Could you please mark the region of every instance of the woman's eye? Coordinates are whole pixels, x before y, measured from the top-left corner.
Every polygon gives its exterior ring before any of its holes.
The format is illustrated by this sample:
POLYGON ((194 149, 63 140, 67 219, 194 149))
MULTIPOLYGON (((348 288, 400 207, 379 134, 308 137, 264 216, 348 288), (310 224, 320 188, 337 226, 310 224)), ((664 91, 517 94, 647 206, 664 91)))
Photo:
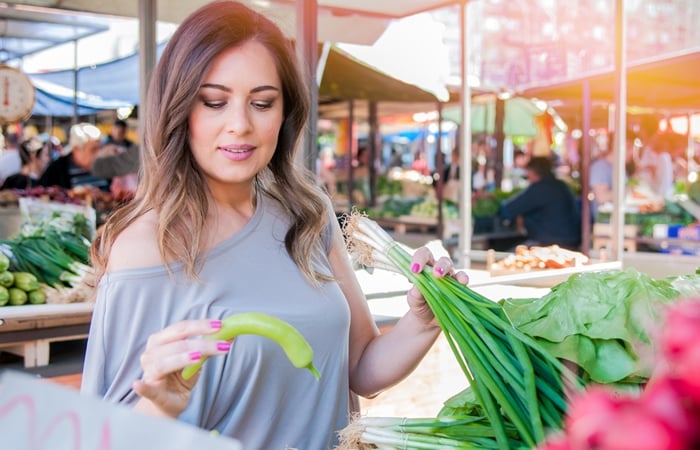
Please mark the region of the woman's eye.
POLYGON ((261 110, 266 110, 272 107, 273 103, 272 101, 254 101, 256 102, 252 102, 252 104, 256 109, 261 110))
POLYGON ((226 105, 226 102, 220 101, 212 101, 202 100, 203 104, 207 107, 214 109, 219 109, 226 105))

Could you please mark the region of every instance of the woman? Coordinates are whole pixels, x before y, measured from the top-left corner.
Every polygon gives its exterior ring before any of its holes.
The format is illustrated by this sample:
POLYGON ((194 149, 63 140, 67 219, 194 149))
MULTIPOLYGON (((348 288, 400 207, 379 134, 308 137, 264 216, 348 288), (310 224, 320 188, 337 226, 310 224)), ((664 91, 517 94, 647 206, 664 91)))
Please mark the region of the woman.
MULTIPOLYGON (((407 294, 411 310, 386 335, 379 335, 347 256, 343 239, 329 202, 310 176, 294 166, 295 147, 308 115, 308 96, 291 47, 278 28, 267 19, 236 2, 212 2, 194 13, 181 24, 162 54, 150 84, 142 147, 142 179, 133 200, 110 217, 93 247, 93 259, 98 275, 97 298, 85 363, 82 391, 132 405, 136 410, 177 419, 239 439, 245 449, 326 449, 336 445, 336 432, 348 424, 352 393, 371 397, 407 376, 430 348, 440 331, 429 308, 414 288, 407 294), (322 375, 318 382, 307 371, 294 368, 276 343, 259 336, 241 335, 231 343, 196 338, 218 331, 225 316, 246 311, 266 312, 291 324, 303 334, 314 350, 314 364, 322 375), (213 356, 193 379, 185 380, 180 375, 182 368, 205 356, 213 356)), ((413 259, 413 271, 431 263, 439 275, 453 272, 449 259, 434 261, 428 249, 420 249, 413 259)), ((465 273, 454 275, 466 283, 465 273)))

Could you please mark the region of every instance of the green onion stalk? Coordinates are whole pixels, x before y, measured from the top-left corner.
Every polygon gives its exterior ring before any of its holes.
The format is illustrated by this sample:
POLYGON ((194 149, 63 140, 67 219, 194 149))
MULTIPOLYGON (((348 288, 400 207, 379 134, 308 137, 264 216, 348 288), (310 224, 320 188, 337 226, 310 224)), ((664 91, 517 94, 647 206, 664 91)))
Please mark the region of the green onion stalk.
MULTIPOLYGON (((402 274, 420 290, 434 314, 458 363, 483 410, 485 418, 492 428, 493 436, 490 443, 480 442, 477 447, 451 446, 444 442, 441 447, 396 447, 403 448, 484 448, 508 449, 521 447, 513 442, 522 443, 524 448, 535 448, 550 431, 561 429, 566 407, 567 393, 582 388, 583 382, 559 360, 550 354, 531 337, 521 332, 510 323, 500 304, 485 297, 451 277, 436 278, 429 267, 418 273, 411 272, 411 254, 374 221, 358 213, 352 213, 346 222, 344 228, 348 249, 354 260, 361 265, 395 271, 402 274)), ((375 432, 378 441, 385 438, 375 432)))

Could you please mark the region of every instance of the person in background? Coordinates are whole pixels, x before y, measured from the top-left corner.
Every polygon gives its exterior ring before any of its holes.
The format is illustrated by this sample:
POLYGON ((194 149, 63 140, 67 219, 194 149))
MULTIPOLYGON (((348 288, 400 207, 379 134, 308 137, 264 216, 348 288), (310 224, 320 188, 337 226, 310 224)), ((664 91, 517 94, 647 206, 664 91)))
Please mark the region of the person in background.
POLYGON ((91 171, 93 162, 101 145, 101 133, 99 129, 90 123, 79 123, 71 126, 69 137, 69 150, 66 154, 51 162, 39 179, 39 184, 43 186, 57 186, 70 189, 80 186, 91 186, 107 192, 109 185, 108 180, 95 176, 91 171))
POLYGON ((424 152, 419 150, 415 153, 414 160, 411 165, 411 169, 423 175, 430 175, 430 171, 427 160, 425 158, 424 152))
POLYGON ((460 150, 456 147, 452 149, 450 156, 450 162, 443 170, 444 175, 443 188, 443 199, 449 200, 455 203, 459 203, 459 197, 460 187, 459 183, 460 175, 460 150))
MULTIPOLYGON (((295 448, 312 450, 334 448, 338 442, 337 432, 348 425, 355 395, 370 397, 399 382, 413 370, 441 333, 433 314, 416 288, 407 291, 408 312, 386 333, 379 333, 350 261, 331 201, 316 183, 312 173, 295 163, 297 146, 308 117, 310 98, 291 43, 271 20, 235 1, 217 1, 202 6, 181 23, 162 53, 151 79, 145 111, 140 185, 135 198, 112 213, 94 241, 91 254, 97 281, 94 313, 89 334, 81 388, 81 393, 132 406, 135 411, 179 420, 238 439, 246 450, 295 448), (262 336, 241 335, 231 342, 199 339, 219 331, 226 316, 253 311, 272 315, 294 326, 310 342, 320 380, 293 366, 276 343, 262 336), (181 375, 183 368, 205 356, 212 356, 195 377, 185 380, 181 375)), ((429 265, 436 276, 454 275, 463 284, 469 280, 463 272, 455 273, 450 258, 435 259, 426 247, 416 250, 409 267, 416 273, 429 265)))
POLYGON ((568 185, 554 176, 551 161, 548 157, 531 157, 526 167, 529 184, 524 190, 502 202, 500 208, 502 218, 509 220, 514 220, 518 217, 522 217, 527 235, 524 245, 533 246, 541 246, 556 245, 573 250, 578 250, 581 239, 581 216, 575 195, 568 185))
POLYGON ((529 155, 521 149, 519 148, 514 151, 513 158, 513 167, 511 171, 512 187, 514 189, 522 189, 527 187, 527 171, 526 167, 529 160, 529 155))
POLYGON ((45 151, 44 144, 37 138, 30 138, 22 142, 19 147, 19 153, 21 160, 22 166, 20 171, 6 178, 0 189, 28 189, 38 184, 38 179, 46 168, 49 161, 49 156, 48 151, 45 151))
POLYGON ((105 141, 92 164, 92 173, 98 177, 110 180, 110 192, 119 198, 134 195, 138 182, 138 173, 140 162, 139 149, 137 145, 126 137, 127 123, 123 120, 116 120, 113 125, 110 134, 105 141))
POLYGON ((22 167, 22 163, 19 151, 19 142, 20 140, 19 135, 13 132, 6 132, 4 136, 4 148, 0 154, 0 183, 3 183, 5 179, 9 176, 20 172, 22 167))
MULTIPOLYGON (((614 137, 611 133, 609 140, 609 145, 601 150, 601 152, 592 162, 589 168, 589 186, 593 199, 591 203, 591 220, 595 221, 600 207, 606 204, 610 204, 614 201, 613 197, 614 161, 614 153, 611 147, 614 137)), ((634 167, 634 163, 633 159, 635 142, 635 135, 627 133, 626 138, 626 157, 625 166, 626 176, 629 177, 633 175, 634 167)))

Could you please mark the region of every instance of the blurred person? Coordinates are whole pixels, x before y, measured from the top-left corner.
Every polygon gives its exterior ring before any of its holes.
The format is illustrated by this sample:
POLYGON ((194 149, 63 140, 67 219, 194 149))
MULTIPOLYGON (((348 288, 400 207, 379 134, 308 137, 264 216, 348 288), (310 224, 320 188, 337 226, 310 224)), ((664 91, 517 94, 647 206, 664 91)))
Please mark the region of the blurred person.
POLYGON ((327 192, 332 199, 337 193, 337 181, 335 173, 336 165, 333 148, 329 147, 324 147, 319 153, 318 169, 319 183, 327 192))
POLYGON ((49 162, 49 152, 45 148, 44 144, 38 138, 31 138, 22 142, 19 147, 19 154, 22 165, 20 171, 7 177, 3 183, 1 189, 29 189, 38 184, 38 179, 43 173, 49 162))
POLYGON ((19 173, 22 168, 22 163, 19 151, 20 138, 18 134, 13 132, 6 132, 4 136, 4 147, 0 155, 0 183, 3 183, 8 176, 19 173))
POLYGON ((101 145, 101 132, 97 127, 89 123, 79 123, 71 126, 67 153, 50 163, 38 181, 41 186, 57 186, 70 189, 80 186, 91 186, 104 191, 109 190, 109 183, 107 179, 97 177, 91 172, 92 166, 101 145))
POLYGON ((671 152, 663 133, 660 133, 658 117, 651 115, 645 115, 640 118, 638 129, 638 135, 642 145, 637 167, 637 173, 640 183, 648 187, 655 196, 664 199, 672 198, 674 191, 674 172, 671 152))
POLYGON ((429 175, 430 172, 427 160, 426 160, 422 151, 417 151, 414 158, 414 161, 412 162, 411 169, 423 175, 429 175))
POLYGON ((525 189, 502 202, 500 209, 500 214, 504 219, 511 220, 522 217, 527 235, 524 244, 530 246, 541 246, 556 245, 573 250, 578 250, 581 239, 581 216, 576 197, 568 185, 554 176, 551 159, 547 157, 531 157, 526 166, 529 184, 525 189))
POLYGON ((128 197, 135 193, 138 182, 138 174, 140 159, 138 146, 126 137, 127 123, 123 120, 116 120, 113 125, 110 134, 105 141, 92 164, 92 173, 98 177, 110 180, 110 192, 118 198, 128 197))
MULTIPOLYGON (((590 211, 591 211, 591 221, 595 221, 601 206, 614 202, 613 196, 614 164, 615 158, 611 146, 614 141, 611 133, 608 146, 603 148, 600 153, 591 163, 589 169, 589 187, 592 199, 590 211)), ((635 136, 631 134, 626 134, 626 156, 625 165, 626 179, 622 182, 626 184, 627 179, 634 175, 634 160, 635 136)))
POLYGON ((443 170, 443 189, 442 198, 458 204, 459 200, 460 185, 459 183, 460 177, 460 153, 458 148, 453 148, 450 157, 450 161, 443 170))

